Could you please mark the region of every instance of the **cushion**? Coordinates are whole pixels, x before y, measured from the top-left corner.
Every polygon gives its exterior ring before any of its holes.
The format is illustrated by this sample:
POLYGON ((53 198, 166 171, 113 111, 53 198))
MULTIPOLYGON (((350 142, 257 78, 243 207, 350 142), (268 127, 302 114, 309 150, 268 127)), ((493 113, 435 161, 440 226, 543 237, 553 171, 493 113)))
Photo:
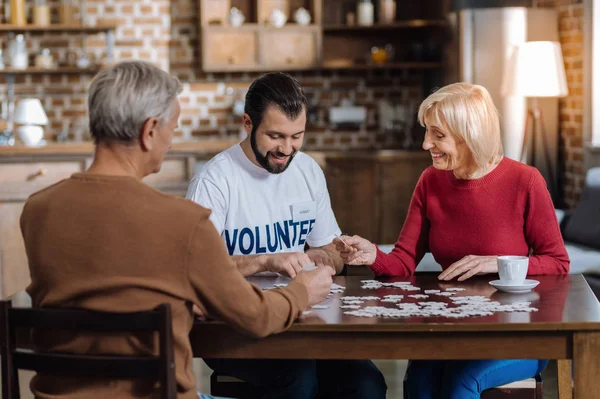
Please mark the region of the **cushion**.
POLYGON ((600 275, 600 251, 589 247, 567 242, 565 245, 571 262, 570 265, 570 274, 587 274, 600 275))
POLYGON ((563 232, 563 237, 565 241, 581 244, 596 249, 600 250, 600 168, 593 168, 588 171, 585 185, 580 203, 570 216, 569 220, 566 223, 563 232))

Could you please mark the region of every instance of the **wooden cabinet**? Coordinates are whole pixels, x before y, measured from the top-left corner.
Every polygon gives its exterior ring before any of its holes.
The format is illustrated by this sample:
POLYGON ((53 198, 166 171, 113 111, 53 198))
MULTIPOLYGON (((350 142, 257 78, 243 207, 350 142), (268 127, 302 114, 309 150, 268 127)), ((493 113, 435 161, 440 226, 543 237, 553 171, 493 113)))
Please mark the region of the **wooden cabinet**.
POLYGON ((319 61, 320 36, 319 30, 315 27, 309 28, 292 28, 282 31, 275 29, 270 29, 262 32, 261 39, 261 51, 263 64, 272 69, 286 69, 307 68, 317 65, 319 61))
POLYGON ((212 16, 213 12, 210 7, 211 0, 201 0, 200 12, 201 32, 201 47, 202 69, 207 72, 287 70, 315 68, 320 65, 322 30, 320 26, 321 12, 321 0, 239 0, 230 4, 243 11, 246 18, 245 23, 239 27, 230 26, 225 18, 212 16), (287 23, 282 27, 278 28, 269 24, 268 17, 275 8, 281 11, 287 16, 287 23), (311 15, 312 20, 310 25, 298 25, 293 18, 293 13, 301 7, 307 9, 311 15))
POLYGON ((391 151, 355 154, 351 152, 327 155, 325 172, 333 210, 340 227, 345 234, 356 234, 379 244, 395 243, 406 217, 411 197, 420 175, 425 168, 431 165, 431 157, 427 152, 391 151))
POLYGON ((25 288, 29 282, 29 275, 26 256, 19 223, 21 213, 26 200, 30 195, 73 174, 85 170, 85 159, 59 160, 47 158, 40 159, 30 159, 25 162, 16 159, 0 160, 0 294, 0 298, 10 295, 25 288))
POLYGON ((202 29, 203 55, 202 62, 204 70, 211 71, 248 70, 252 70, 258 68, 258 30, 253 27, 241 27, 238 29, 232 29, 220 27, 206 27, 202 29))

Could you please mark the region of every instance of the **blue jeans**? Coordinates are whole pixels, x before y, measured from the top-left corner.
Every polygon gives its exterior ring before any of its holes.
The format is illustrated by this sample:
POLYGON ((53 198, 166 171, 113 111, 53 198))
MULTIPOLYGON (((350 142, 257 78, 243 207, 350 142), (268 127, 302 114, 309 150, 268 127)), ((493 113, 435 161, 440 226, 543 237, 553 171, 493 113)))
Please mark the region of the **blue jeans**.
POLYGON ((209 395, 198 392, 198 399, 225 399, 227 398, 216 397, 209 395))
POLYGON ((405 387, 408 399, 479 399, 481 394, 484 390, 517 381, 533 377, 543 371, 548 364, 548 360, 479 360, 457 361, 418 361, 411 361, 408 369, 405 387))
POLYGON ((204 359, 207 365, 216 372, 238 378, 261 389, 264 393, 263 399, 313 399, 317 393, 327 398, 362 399, 385 399, 387 388, 383 375, 371 361, 347 360, 312 360, 242 359, 204 359))

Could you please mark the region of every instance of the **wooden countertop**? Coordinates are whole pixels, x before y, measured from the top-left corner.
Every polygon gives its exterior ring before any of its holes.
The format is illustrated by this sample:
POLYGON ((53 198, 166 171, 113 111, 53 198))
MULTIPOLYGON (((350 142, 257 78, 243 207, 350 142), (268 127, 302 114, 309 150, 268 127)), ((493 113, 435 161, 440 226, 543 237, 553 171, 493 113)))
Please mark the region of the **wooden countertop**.
POLYGON ((422 150, 412 150, 390 149, 383 149, 379 150, 357 150, 335 151, 324 151, 320 152, 326 159, 345 159, 368 160, 377 160, 382 161, 386 160, 409 159, 419 159, 430 158, 429 152, 422 150))
MULTIPOLYGON (((91 142, 82 142, 80 143, 54 143, 42 146, 26 146, 22 145, 8 146, 0 146, 0 157, 23 156, 60 155, 77 155, 92 156, 94 149, 94 144, 91 142)), ((217 153, 222 151, 238 142, 238 140, 201 140, 196 141, 178 141, 172 143, 171 153, 217 153)))
MULTIPOLYGON (((393 149, 381 150, 354 149, 352 150, 309 150, 303 151, 311 156, 321 163, 329 159, 385 160, 406 159, 417 159, 428 158, 429 154, 425 151, 391 150, 393 149)), ((41 146, 26 146, 22 145, 8 146, 0 146, 0 157, 55 156, 66 155, 79 156, 92 156, 94 149, 94 142, 82 142, 78 143, 53 143, 41 146)), ((223 139, 217 140, 176 141, 172 143, 171 153, 189 153, 216 154, 239 142, 237 139, 223 139)))

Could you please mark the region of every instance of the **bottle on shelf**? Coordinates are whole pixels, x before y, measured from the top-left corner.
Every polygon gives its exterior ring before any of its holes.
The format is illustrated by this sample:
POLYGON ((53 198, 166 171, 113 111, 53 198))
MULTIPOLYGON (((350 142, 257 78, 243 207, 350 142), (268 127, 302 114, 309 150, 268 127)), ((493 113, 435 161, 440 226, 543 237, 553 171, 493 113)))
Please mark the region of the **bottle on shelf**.
POLYGON ((357 10, 357 24, 360 26, 372 26, 374 22, 374 8, 373 4, 371 0, 361 0, 358 5, 357 10))

